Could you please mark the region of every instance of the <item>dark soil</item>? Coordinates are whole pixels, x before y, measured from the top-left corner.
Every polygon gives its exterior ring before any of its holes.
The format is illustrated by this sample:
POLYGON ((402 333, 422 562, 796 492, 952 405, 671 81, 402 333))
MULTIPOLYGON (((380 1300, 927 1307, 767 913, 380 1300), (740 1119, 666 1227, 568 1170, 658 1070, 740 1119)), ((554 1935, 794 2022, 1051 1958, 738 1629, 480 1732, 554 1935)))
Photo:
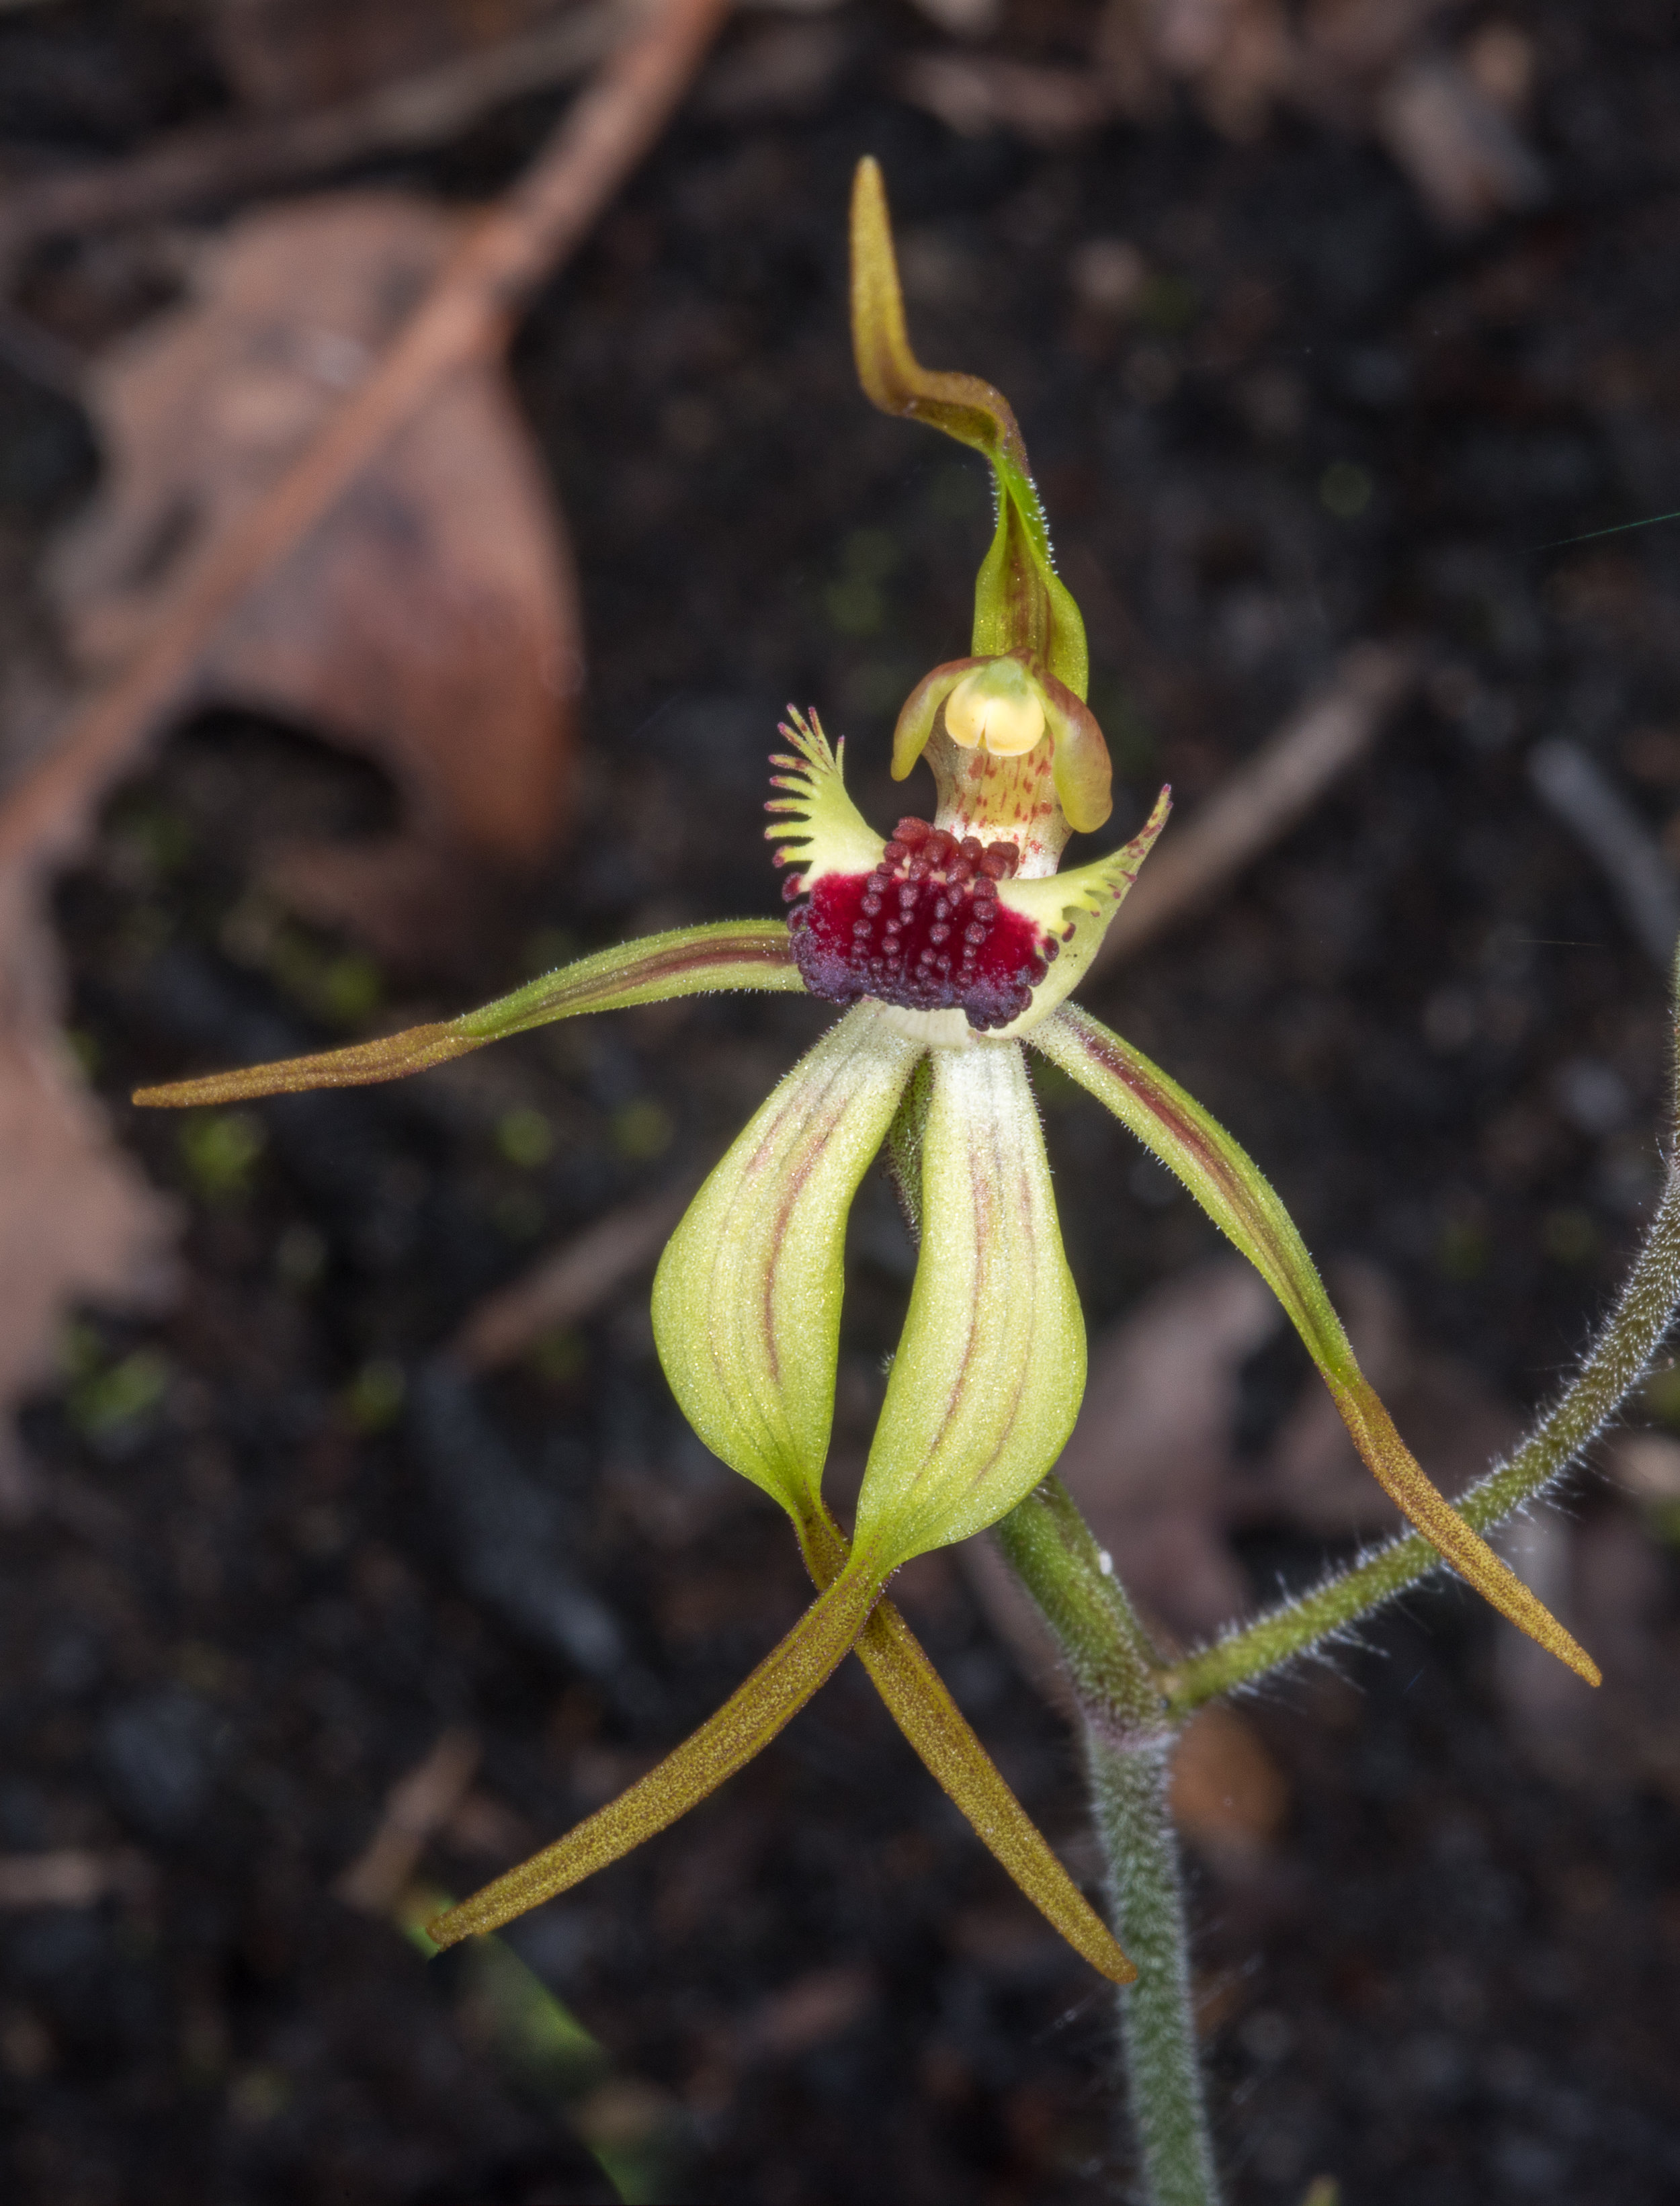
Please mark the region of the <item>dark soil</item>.
MULTIPOLYGON (((650 2197, 709 2202, 1045 2206, 1128 2196, 1129 2160, 1111 2120, 1108 2000, 1018 1900, 899 1742, 854 1664, 762 1758, 688 1822, 513 1934, 514 1947, 606 2050, 607 2097, 537 2066, 468 1956, 434 1964, 327 1890, 446 1724, 482 1740, 477 1807, 426 1854, 427 1879, 462 1893, 600 1801, 717 1705, 799 1609, 804 1581, 780 1517, 701 1452, 668 1399, 640 1289, 512 1375, 466 1387, 437 1356, 463 1315, 545 1243, 712 1158, 825 1018, 795 999, 722 999, 549 1029, 402 1087, 265 1105, 218 1148, 122 1104, 132 1083, 321 1044, 335 1000, 395 1022, 491 995, 559 955, 666 925, 779 908, 760 833, 764 752, 784 699, 814 701, 849 736, 862 808, 894 818, 885 738, 909 684, 962 649, 988 504, 978 463, 861 400, 843 319, 844 196, 858 155, 882 158, 903 231, 922 356, 990 375, 1017 406, 1093 650, 1129 832, 1163 778, 1194 806, 1355 638, 1421 636, 1437 669, 1376 754, 1206 918, 1174 933, 1094 1000, 1240 1134, 1320 1253, 1357 1252, 1393 1276, 1421 1330, 1522 1402, 1544 1395, 1612 1291, 1655 1186, 1667 1047, 1663 988, 1600 872, 1530 791, 1529 745, 1566 735, 1660 828, 1680 796, 1680 530, 1534 548, 1680 504, 1680 47, 1655 0, 1534 7, 1548 205, 1467 241, 1444 241, 1381 151, 1295 120, 1238 147, 1185 113, 1043 151, 1004 134, 963 140, 892 97, 893 69, 935 33, 906 9, 847 8, 842 61, 803 104, 689 111, 527 324, 516 370, 580 549, 592 660, 582 803, 570 845, 514 923, 475 928, 456 974, 370 975, 356 949, 294 928, 267 963, 237 955, 253 820, 364 826, 384 792, 300 733, 204 718, 111 808, 97 855, 61 896, 77 1028, 127 1139, 187 1208, 187 1289, 161 1322, 84 1321, 76 1380, 25 1420, 50 1505, 5 1536, 0 1850, 128 1845, 146 1873, 102 1905, 0 1916, 0 2059, 9 2197, 31 2206, 531 2206, 615 2195, 578 2131, 616 2120, 650 2197), (1130 238, 1164 276, 1149 327, 1078 306, 1069 256, 1094 236, 1130 238), (1369 478, 1363 509, 1338 519, 1320 489, 1337 462, 1369 478), (533 1111, 553 1129, 545 1161, 508 1130, 533 1111)), ((1657 2206, 1680 2195, 1675 2021, 1680 1912, 1672 1587, 1582 1777, 1542 1774, 1498 1690, 1492 1619, 1449 1593, 1374 1628, 1337 1677, 1284 1684, 1254 1717, 1294 1804, 1277 1849, 1242 1878, 1192 1864, 1219 2139, 1241 2206, 1291 2206, 1326 2172, 1352 2206, 1657 2206)), ((122 150, 223 97, 181 18, 69 5, 0 23, 4 128, 65 153, 122 150)), ((1046 1098, 1070 1254, 1095 1327, 1214 1240, 1091 1106, 1046 1098)), ((944 1558, 908 1575, 906 1607, 1028 1806, 1090 1870, 1071 1749, 944 1558)), ((28 625, 27 572, 94 464, 74 410, 2 368, 4 557, 28 625)), ((842 1451, 857 1455, 904 1295, 907 1251, 883 1187, 860 1206, 843 1357, 842 1451)), ((132 313, 146 285, 112 250, 63 248, 27 273, 36 311, 78 341, 132 313)), ((530 102, 435 161, 375 172, 458 197, 515 174, 553 110, 530 102)), ((1255 1597, 1317 1570, 1323 1550, 1280 1526, 1252 1543, 1255 1597)), ((1004 34, 1004 51, 1079 53, 1092 21, 1073 4, 1004 34)), ((744 20, 716 69, 768 33, 744 20)))

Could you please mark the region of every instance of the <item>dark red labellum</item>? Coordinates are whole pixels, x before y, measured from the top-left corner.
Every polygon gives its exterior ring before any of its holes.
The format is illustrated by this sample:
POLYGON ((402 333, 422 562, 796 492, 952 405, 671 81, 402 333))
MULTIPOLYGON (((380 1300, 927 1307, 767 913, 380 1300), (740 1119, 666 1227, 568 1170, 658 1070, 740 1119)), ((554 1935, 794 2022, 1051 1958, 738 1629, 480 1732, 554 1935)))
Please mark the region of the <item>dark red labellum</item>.
POLYGON ((825 875, 789 918, 793 951, 807 990, 823 999, 845 1005, 867 996, 914 1011, 960 1008, 976 1029, 1002 1028, 1022 1015, 1056 949, 1033 922, 999 902, 996 884, 1012 876, 1020 858, 1016 844, 956 838, 913 816, 901 820, 872 873, 825 875))

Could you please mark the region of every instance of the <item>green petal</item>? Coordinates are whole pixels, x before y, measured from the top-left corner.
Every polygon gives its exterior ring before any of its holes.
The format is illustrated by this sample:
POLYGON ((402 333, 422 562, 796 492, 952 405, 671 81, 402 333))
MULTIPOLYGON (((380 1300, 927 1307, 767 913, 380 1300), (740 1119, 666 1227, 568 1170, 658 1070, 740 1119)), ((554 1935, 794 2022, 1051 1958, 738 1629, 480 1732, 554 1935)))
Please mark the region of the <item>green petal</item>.
POLYGON ((879 1586, 856 1570, 842 1575, 712 1719, 640 1780, 559 1840, 426 1926, 437 1945, 448 1947, 470 1935, 495 1929, 532 1907, 571 1887, 669 1826, 758 1754, 825 1682, 852 1647, 879 1593, 879 1586))
POLYGON ((904 779, 926 750, 941 705, 968 673, 987 662, 970 657, 937 666, 917 684, 902 708, 894 731, 891 771, 894 780, 904 779))
POLYGON ((1489 1602, 1591 1684, 1600 1683, 1600 1672, 1588 1654, 1435 1488, 1413 1458, 1362 1372, 1309 1255, 1284 1206, 1251 1159, 1205 1110, 1142 1054, 1075 1006, 1067 1005, 1031 1035, 1034 1045, 1106 1106, 1171 1170, 1272 1287, 1312 1355, 1367 1467, 1408 1518, 1489 1602))
POLYGON ((1171 808, 1171 791, 1164 788, 1145 826, 1129 843, 1099 860, 1069 872, 1024 879, 1013 878, 998 885, 998 902, 1060 936, 1060 951, 1044 981, 1034 990, 1030 1008, 1003 1032, 1008 1037, 1028 1035, 1060 1005, 1084 976, 1113 918, 1167 820, 1171 808))
POLYGON ((992 465, 999 495, 997 533, 977 580, 973 647, 975 656, 992 657, 1020 648, 1030 651, 1081 699, 1088 687, 1087 649, 1083 623, 1075 601, 1054 572, 1046 521, 1017 423, 1007 402, 992 385, 971 375, 927 371, 918 363, 909 343, 884 184, 878 164, 866 158, 855 174, 851 224, 853 337, 859 378, 872 402, 888 414, 921 420, 984 454, 992 465))
POLYGON ((665 1250, 655 1279, 652 1315, 661 1362, 682 1412, 707 1447, 800 1517, 819 1491, 832 1419, 846 1220, 860 1181, 879 1153, 923 1047, 891 1028, 877 1005, 864 1002, 849 1011, 777 1086, 706 1181, 665 1250))
POLYGON ((1071 1429, 1083 1391, 1087 1361, 1082 1317, 1063 1249, 1043 1140, 1023 1058, 1016 1044, 978 1040, 970 1046, 935 1051, 922 1160, 922 1237, 911 1303, 860 1497, 855 1553, 881 1570, 984 1529, 1010 1510, 1050 1470, 1071 1429))
POLYGON ((1092 832, 1104 825, 1112 812, 1112 770, 1109 750, 1099 724, 1087 703, 1052 676, 1046 680, 1046 701, 1053 742, 1053 785, 1065 815, 1075 832, 1092 832))
POLYGON ((712 991, 734 990, 800 991, 803 984, 793 960, 784 921, 729 921, 654 935, 581 959, 472 1012, 346 1048, 139 1090, 132 1099, 138 1106, 168 1106, 208 1104, 324 1088, 371 1084, 394 1079, 461 1056, 491 1040, 562 1018, 712 991))

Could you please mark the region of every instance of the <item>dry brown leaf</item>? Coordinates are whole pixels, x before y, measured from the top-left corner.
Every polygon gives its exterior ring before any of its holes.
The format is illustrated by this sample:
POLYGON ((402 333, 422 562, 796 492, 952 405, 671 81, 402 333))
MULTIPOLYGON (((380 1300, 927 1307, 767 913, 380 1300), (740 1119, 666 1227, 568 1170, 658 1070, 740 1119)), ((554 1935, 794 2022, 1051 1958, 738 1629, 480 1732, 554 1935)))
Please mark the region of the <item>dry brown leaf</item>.
MULTIPOLYGON (((498 362, 487 361, 449 381, 313 533, 251 594, 203 662, 197 694, 298 720, 384 766, 406 800, 402 830, 387 843, 274 851, 271 881, 306 916, 354 926, 387 957, 435 956, 458 899, 444 893, 468 861, 533 863, 560 827, 581 650, 573 574, 538 456, 498 362)), ((187 303, 158 318, 97 367, 90 396, 109 463, 101 496, 59 545, 51 578, 74 653, 88 671, 109 672, 146 637, 193 572, 310 440, 346 390, 358 383, 432 277, 459 232, 456 223, 421 203, 393 194, 335 194, 247 218, 198 253, 187 303)))
POLYGON ((1246 1584, 1223 1536, 1242 1365, 1272 1338, 1279 1322, 1276 1303, 1259 1275, 1245 1264, 1217 1261, 1187 1271, 1154 1291, 1132 1315, 1092 1343, 1087 1389, 1079 1418, 1057 1469, 1134 1597, 1175 1632, 1193 1636, 1212 1629, 1243 1608, 1246 1584))
POLYGON ((694 1192, 686 1184, 614 1209, 563 1242, 511 1282, 486 1297, 468 1315, 456 1336, 449 1351, 462 1368, 474 1374, 503 1367, 536 1345, 545 1336, 576 1324, 605 1303, 640 1273, 650 1272, 694 1192))
POLYGON ((1177 1828, 1214 1867, 1239 1875, 1258 1867, 1278 1835, 1290 1809, 1288 1782, 1250 1723, 1230 1704, 1215 1701, 1200 1709, 1183 1731, 1174 1751, 1170 1781, 1171 1806, 1177 1828))
MULTIPOLYGON (((338 740, 389 760, 409 803, 408 828, 379 851, 383 875, 359 850, 315 862, 317 903, 361 902, 362 922, 397 951, 414 946, 390 887, 431 884, 420 914, 440 930, 457 925, 463 856, 534 856, 557 821, 578 664, 575 592, 527 438, 495 369, 510 313, 578 239, 673 109, 723 18, 722 0, 672 0, 605 64, 589 99, 559 124, 529 171, 428 284, 459 232, 445 218, 389 194, 325 199, 243 222, 200 253, 188 301, 101 366, 95 396, 114 464, 104 497, 62 552, 60 600, 86 660, 127 655, 8 793, 0 897, 0 1255, 8 1294, 0 1410, 51 1376, 63 1310, 79 1299, 154 1306, 167 1291, 170 1212, 116 1152, 60 1034, 57 969, 42 906, 51 873, 85 844, 93 808, 185 696, 256 695, 283 710, 330 712, 338 740)), ((31 1489, 20 1458, 0 1448, 0 1510, 26 1508, 31 1489)))
MULTIPOLYGON (((112 1139, 103 1113, 87 1092, 61 1031, 57 956, 30 889, 14 875, 0 874, 0 1154, 5 1165, 0 1216, 0 1413, 56 1379, 65 1309, 81 1301, 135 1312, 158 1309, 172 1291, 175 1213, 112 1139)), ((33 1482, 9 1428, 0 1428, 0 1517, 23 1515, 30 1505, 33 1482)))

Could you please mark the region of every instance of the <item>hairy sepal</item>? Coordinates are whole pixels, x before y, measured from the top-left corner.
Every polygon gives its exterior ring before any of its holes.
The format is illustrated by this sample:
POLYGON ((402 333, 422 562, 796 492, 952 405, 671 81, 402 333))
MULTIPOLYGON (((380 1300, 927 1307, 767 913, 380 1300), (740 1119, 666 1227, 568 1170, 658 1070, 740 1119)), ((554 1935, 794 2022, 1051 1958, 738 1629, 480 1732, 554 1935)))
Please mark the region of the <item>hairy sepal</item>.
MULTIPOLYGON (((1078 1889, 968 1724, 908 1623, 890 1599, 883 1597, 875 1606, 854 1649, 896 1723, 921 1761, 1009 1875, 1061 1936, 1099 1973, 1117 1984, 1135 1981, 1136 1970, 1102 1920, 1078 1889)), ((825 1511, 818 1509, 799 1528, 807 1565, 819 1589, 831 1583, 844 1568, 849 1554, 843 1534, 825 1511)))
POLYGON ((557 1842, 426 1926, 438 1946, 449 1947, 469 1935, 497 1929, 543 1901, 566 1891, 667 1827, 757 1755, 825 1682, 853 1646, 880 1590, 879 1585, 854 1568, 841 1574, 716 1714, 641 1780, 557 1842))
POLYGON ((1051 1467, 1072 1428, 1085 1385, 1086 1349, 1082 1316, 1063 1248, 1042 1136, 1022 1052, 1013 1043, 982 1042, 963 1050, 936 1050, 922 1149, 922 1237, 911 1302, 858 1503, 855 1553, 885 1571, 918 1553, 971 1535, 1003 1517, 1051 1467))
POLYGON ((733 921, 670 931, 585 957, 472 1012, 344 1048, 137 1090, 132 1100, 139 1106, 174 1107, 211 1104, 327 1088, 372 1084, 398 1078, 463 1055, 495 1040, 563 1018, 713 991, 742 990, 801 991, 803 987, 783 921, 733 921))
POLYGON ((1280 1201, 1253 1160, 1207 1112, 1147 1058, 1076 1006, 1067 1005, 1031 1034, 1034 1045, 1100 1100, 1173 1172, 1272 1287, 1313 1356, 1367 1466, 1415 1528, 1497 1609, 1590 1684, 1599 1684, 1601 1674, 1589 1656, 1432 1484, 1403 1442, 1363 1373, 1301 1237, 1280 1201))
POLYGON ((712 1452, 772 1495, 798 1520, 818 1496, 832 1420, 846 1220, 857 1188, 881 1148, 922 1049, 886 1023, 878 1005, 861 1004, 845 1016, 777 1086, 706 1181, 667 1246, 655 1278, 652 1316, 660 1360, 682 1412, 712 1452))

